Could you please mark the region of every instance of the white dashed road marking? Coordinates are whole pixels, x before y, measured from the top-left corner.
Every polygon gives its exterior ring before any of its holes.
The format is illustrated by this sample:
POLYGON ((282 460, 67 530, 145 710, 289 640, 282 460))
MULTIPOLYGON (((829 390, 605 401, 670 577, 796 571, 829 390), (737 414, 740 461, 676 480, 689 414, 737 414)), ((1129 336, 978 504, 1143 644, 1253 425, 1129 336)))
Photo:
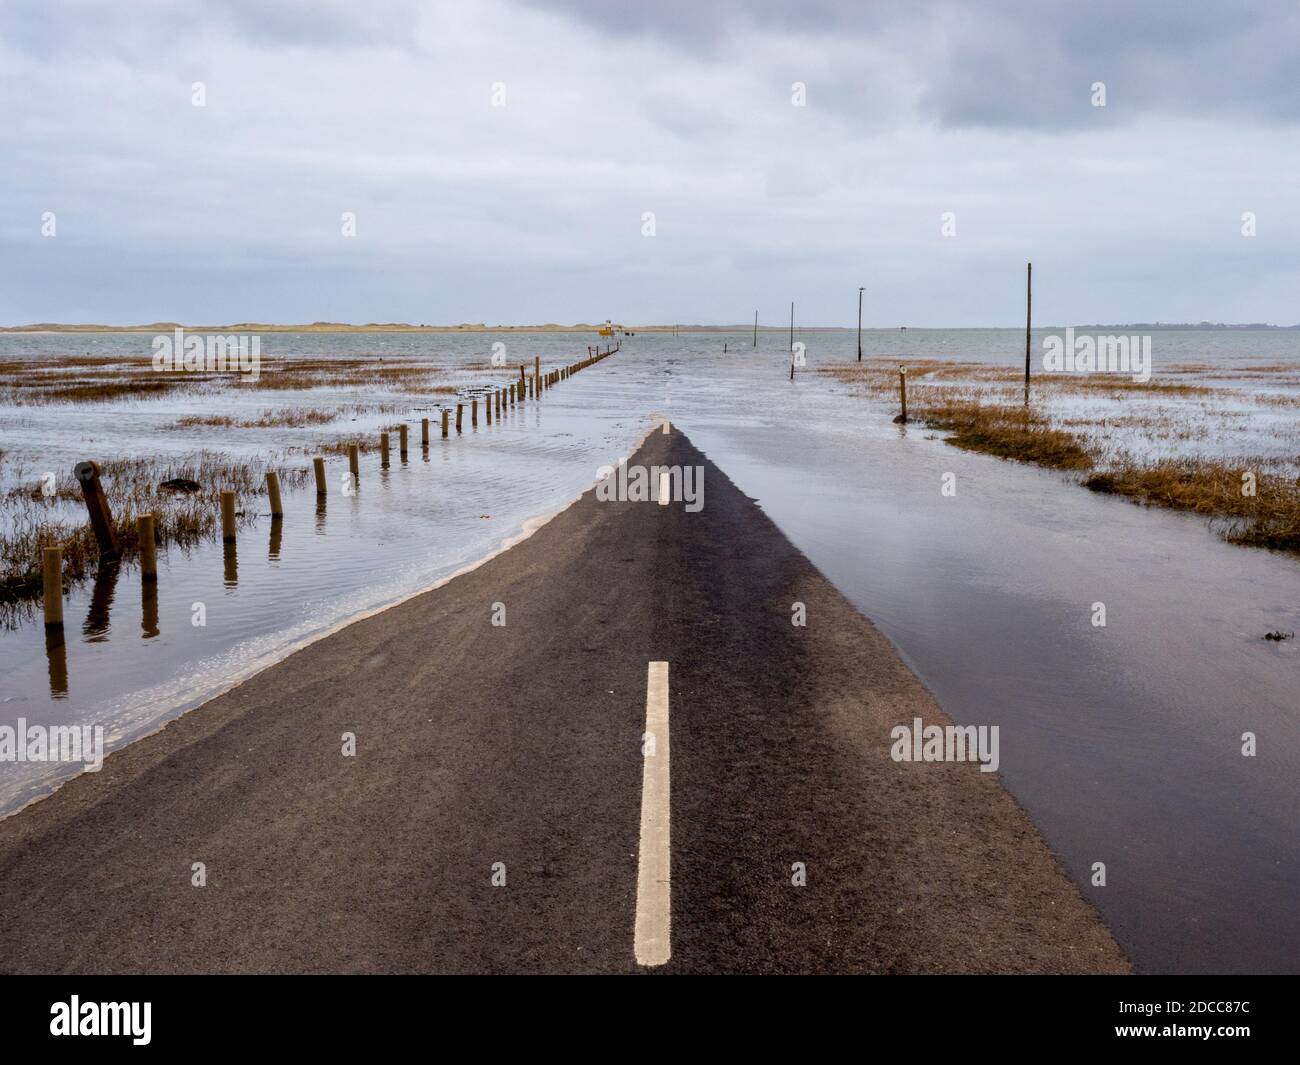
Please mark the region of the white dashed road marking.
POLYGON ((646 723, 643 741, 643 786, 640 827, 637 898, 634 941, 634 952, 637 963, 644 966, 660 966, 669 960, 671 948, 670 752, 668 662, 650 662, 648 669, 646 723))

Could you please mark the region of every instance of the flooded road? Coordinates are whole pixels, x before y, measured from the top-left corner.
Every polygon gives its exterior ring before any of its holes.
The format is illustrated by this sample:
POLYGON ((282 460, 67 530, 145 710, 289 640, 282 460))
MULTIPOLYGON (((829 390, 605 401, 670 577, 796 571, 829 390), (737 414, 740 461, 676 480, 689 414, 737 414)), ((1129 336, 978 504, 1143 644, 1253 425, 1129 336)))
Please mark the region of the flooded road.
MULTIPOLYGON (((364 456, 360 493, 350 498, 332 491, 342 459, 331 458, 331 496, 319 512, 314 492, 290 492, 278 531, 264 515, 241 530, 233 558, 216 542, 162 552, 155 604, 132 566, 74 588, 66 603, 67 635, 61 663, 33 622, 0 633, 0 722, 103 724, 116 744, 147 732, 310 638, 445 578, 575 497, 666 414, 883 630, 958 723, 1001 727, 1001 776, 1142 971, 1293 972, 1300 968, 1300 842, 1300 658, 1296 642, 1265 642, 1267 630, 1300 630, 1300 566, 1294 557, 1227 545, 1198 517, 1148 509, 1081 490, 1070 477, 959 451, 916 426, 894 427, 886 403, 853 395, 829 377, 803 371, 791 383, 785 338, 763 335, 756 350, 716 335, 629 337, 620 353, 498 422, 433 445, 382 473, 377 455, 364 456), (1256 755, 1242 756, 1245 733, 1255 736, 1256 755), (1105 865, 1105 886, 1093 886, 1095 862, 1105 865)), ((164 398, 115 413, 27 408, 3 411, 4 444, 35 470, 109 452, 197 446, 195 437, 158 430, 190 408, 164 398)), ((483 360, 492 340, 420 336, 382 339, 457 367, 483 360)), ((309 446, 320 430, 216 433, 202 445, 244 455, 269 446, 309 446)), ((9 811, 50 785, 44 765, 0 765, 0 803, 9 811)), ((995 359, 1016 334, 933 339, 927 355, 995 359)), ((583 354, 581 338, 547 335, 506 340, 556 366, 583 354)), ((850 357, 853 334, 808 335, 809 362, 850 357)), ((1267 336, 1261 358, 1300 360, 1300 340, 1267 336)), ((867 353, 897 354, 897 336, 870 335, 867 353)), ((316 354, 336 338, 316 336, 289 343, 316 354)), ((366 338, 338 337, 341 352, 365 350, 366 338)), ((369 431, 402 416, 389 414, 351 425, 369 431)))

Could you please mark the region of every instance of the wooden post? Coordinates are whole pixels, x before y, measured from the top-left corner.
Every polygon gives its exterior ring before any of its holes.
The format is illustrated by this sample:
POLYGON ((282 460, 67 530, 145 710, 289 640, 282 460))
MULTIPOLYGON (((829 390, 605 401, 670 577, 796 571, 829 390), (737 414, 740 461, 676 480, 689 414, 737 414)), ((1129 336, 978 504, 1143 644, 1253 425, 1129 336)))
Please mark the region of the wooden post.
POLYGON ((408 453, 408 425, 404 423, 399 426, 399 454, 402 461, 406 460, 408 453))
POLYGON ((235 491, 227 489, 220 492, 220 505, 223 543, 233 543, 236 539, 236 524, 235 507, 236 495, 235 491))
POLYGON ((755 313, 753 335, 753 342, 752 346, 756 348, 757 336, 758 312, 756 309, 755 313))
POLYGON ((385 431, 380 433, 381 461, 381 465, 384 469, 389 467, 390 439, 389 433, 385 431))
MULTIPOLYGON (((790 334, 790 349, 793 353, 793 336, 794 314, 794 303, 792 300, 791 307, 790 334)), ((793 363, 792 365, 792 378, 793 376, 793 363)))
POLYGON ((427 448, 429 442, 429 419, 426 417, 421 419, 421 446, 427 448))
POLYGON ((486 424, 491 425, 492 421, 492 399, 491 395, 484 395, 484 411, 486 424))
POLYGON ((540 397, 541 382, 540 367, 540 357, 535 355, 534 370, 534 395, 540 397))
POLYGON ((349 467, 354 487, 359 484, 359 446, 351 443, 348 447, 349 467))
POLYGON ((906 367, 900 366, 899 374, 900 384, 901 416, 901 421, 905 423, 907 419, 906 367))
POLYGON ((471 425, 476 428, 478 424, 478 401, 477 397, 473 397, 471 401, 471 425))
POLYGON ((80 484, 86 504, 91 525, 97 541, 101 560, 110 561, 118 559, 120 555, 113 527, 111 515, 100 479, 100 471, 98 465, 92 461, 83 461, 74 466, 74 474, 80 484))
POLYGON ((267 471, 266 480, 270 505, 270 513, 273 518, 283 517, 283 513, 278 473, 274 471, 267 471))
POLYGON ((446 408, 441 411, 441 435, 444 439, 448 437, 449 433, 449 412, 446 408))
POLYGON ((520 402, 524 402, 526 386, 525 384, 526 376, 525 367, 521 364, 519 368, 520 370, 520 378, 518 390, 518 397, 520 402))
POLYGON ((152 514, 137 515, 136 524, 137 536, 140 552, 142 580, 146 582, 157 581, 157 575, 155 520, 152 514))
POLYGON ((1024 386, 1027 401, 1030 382, 1032 305, 1032 261, 1027 266, 1027 312, 1025 346, 1025 371, 1024 386))
POLYGON ((462 433, 463 417, 463 403, 457 401, 456 410, 455 427, 458 434, 462 433))
POLYGON ((327 484, 325 468, 325 463, 323 457, 315 457, 313 463, 317 496, 323 499, 327 494, 327 484))
POLYGON ((61 547, 45 547, 43 551, 42 563, 43 575, 44 619, 46 628, 61 628, 63 624, 62 553, 61 547))

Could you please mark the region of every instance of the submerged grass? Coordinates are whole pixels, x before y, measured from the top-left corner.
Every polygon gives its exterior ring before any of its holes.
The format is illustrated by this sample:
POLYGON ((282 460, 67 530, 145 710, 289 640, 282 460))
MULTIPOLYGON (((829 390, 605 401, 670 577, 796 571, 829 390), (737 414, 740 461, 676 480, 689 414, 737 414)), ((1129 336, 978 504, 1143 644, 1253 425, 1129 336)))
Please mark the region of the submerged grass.
POLYGON ((963 449, 988 453, 1001 457, 1059 469, 1089 469, 1094 461, 1074 434, 1051 426, 1046 419, 1024 407, 984 404, 977 401, 955 400, 914 409, 915 416, 930 427, 950 431, 948 442, 963 449))
MULTIPOLYGON (((218 524, 220 491, 230 489, 237 491, 237 507, 245 508, 248 501, 265 493, 265 473, 275 469, 285 489, 304 485, 310 472, 304 468, 285 467, 254 460, 236 465, 209 453, 200 453, 175 462, 146 458, 103 462, 100 475, 112 516, 122 558, 129 561, 139 553, 135 522, 138 515, 154 513, 157 544, 188 547, 214 534, 218 524), (182 479, 198 482, 199 490, 189 494, 160 487, 163 480, 182 479)), ((39 478, 26 478, 21 471, 12 471, 17 484, 5 494, 5 520, 0 532, 0 608, 41 594, 41 558, 44 547, 63 548, 65 586, 90 576, 99 563, 99 549, 85 516, 80 487, 68 473, 55 481, 52 495, 45 496, 39 478)), ((240 516, 249 521, 254 515, 246 512, 240 516)))
POLYGON ((264 428, 297 428, 329 424, 339 417, 338 411, 315 408, 282 408, 275 410, 265 410, 256 418, 241 418, 225 415, 189 415, 181 417, 173 424, 174 428, 216 427, 253 429, 264 428))
POLYGON ((1300 478, 1291 478, 1204 458, 1168 459, 1147 465, 1127 461, 1090 475, 1082 483, 1093 491, 1119 495, 1145 504, 1198 513, 1224 521, 1220 533, 1231 542, 1300 552, 1300 478))
MULTIPOLYGON (((1160 450, 1244 426, 1246 419, 1300 404, 1295 393, 1268 392, 1167 381, 1138 382, 1121 375, 1037 377, 1033 383, 1033 407, 1022 401, 1019 369, 930 359, 869 359, 863 363, 828 367, 821 371, 878 399, 897 401, 900 364, 907 368, 910 419, 947 433, 946 442, 957 447, 1051 468, 1084 473, 1082 484, 1094 491, 1117 495, 1139 503, 1204 515, 1228 542, 1300 552, 1300 477, 1295 477, 1295 463, 1279 457, 1258 456, 1227 459, 1161 454, 1160 450), (1140 460, 1114 449, 1114 430, 1132 431, 1154 457, 1140 460), (1097 414, 1068 401, 1070 397, 1105 396, 1125 405, 1123 414, 1097 414), (1155 395, 1165 402, 1140 402, 1155 395)), ((1271 366, 1213 372, 1226 378, 1246 378, 1260 370, 1287 371, 1294 381, 1295 367, 1271 366)), ((1208 372, 1207 366, 1184 364, 1170 369, 1180 374, 1208 372)))
POLYGON ((423 393, 453 393, 454 387, 436 383, 447 369, 419 361, 385 359, 381 357, 337 358, 261 358, 258 376, 231 371, 199 370, 155 370, 151 358, 89 355, 54 358, 0 360, 0 401, 16 406, 70 403, 108 402, 126 399, 148 399, 173 394, 190 394, 235 388, 265 391, 300 391, 321 388, 346 388, 369 387, 423 393))

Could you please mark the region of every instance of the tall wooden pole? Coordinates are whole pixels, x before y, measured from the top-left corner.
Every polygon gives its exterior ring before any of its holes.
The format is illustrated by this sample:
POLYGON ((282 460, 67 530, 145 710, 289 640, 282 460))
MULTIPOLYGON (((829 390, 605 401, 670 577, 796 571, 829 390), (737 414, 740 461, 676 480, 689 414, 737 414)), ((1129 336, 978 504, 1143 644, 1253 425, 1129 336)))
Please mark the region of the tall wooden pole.
MULTIPOLYGON (((793 337, 794 315, 794 303, 792 300, 791 307, 790 332, 790 351, 793 352, 793 337)), ((792 365, 792 377, 793 375, 793 363, 792 365)))
POLYGON ((859 287, 858 318, 857 341, 857 361, 862 361, 862 347, 861 340, 862 318, 862 307, 863 287, 859 287))
POLYGON ((1024 384, 1027 399, 1030 382, 1031 340, 1032 308, 1032 261, 1027 266, 1027 312, 1025 346, 1025 373, 1024 384))
POLYGON ((753 347, 756 347, 757 337, 758 311, 756 309, 755 314, 754 322, 753 341, 753 347))

